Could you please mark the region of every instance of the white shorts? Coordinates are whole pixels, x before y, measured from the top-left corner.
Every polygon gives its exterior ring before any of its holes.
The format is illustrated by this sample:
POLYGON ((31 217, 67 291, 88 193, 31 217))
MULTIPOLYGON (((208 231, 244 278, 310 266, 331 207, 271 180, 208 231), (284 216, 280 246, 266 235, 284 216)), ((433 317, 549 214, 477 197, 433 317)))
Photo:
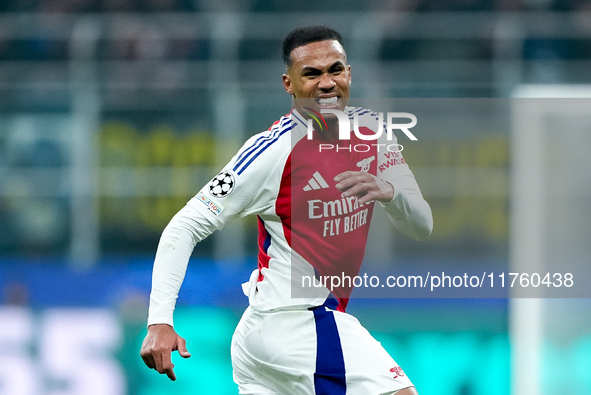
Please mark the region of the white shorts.
POLYGON ((233 336, 231 349, 235 383, 239 384, 239 394, 324 395, 364 395, 393 394, 399 390, 413 386, 410 380, 385 350, 354 317, 348 314, 321 306, 311 310, 284 310, 268 312, 258 312, 249 307, 243 315, 233 336))

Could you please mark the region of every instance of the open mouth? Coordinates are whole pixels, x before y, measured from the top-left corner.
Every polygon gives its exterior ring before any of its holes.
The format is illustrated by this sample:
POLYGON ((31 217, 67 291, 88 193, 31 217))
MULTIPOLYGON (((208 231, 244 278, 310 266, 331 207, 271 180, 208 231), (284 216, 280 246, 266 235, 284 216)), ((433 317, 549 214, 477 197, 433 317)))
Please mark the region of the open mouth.
POLYGON ((339 98, 335 96, 334 97, 326 98, 321 98, 317 99, 317 102, 320 108, 325 107, 327 108, 330 107, 334 107, 338 105, 339 98))

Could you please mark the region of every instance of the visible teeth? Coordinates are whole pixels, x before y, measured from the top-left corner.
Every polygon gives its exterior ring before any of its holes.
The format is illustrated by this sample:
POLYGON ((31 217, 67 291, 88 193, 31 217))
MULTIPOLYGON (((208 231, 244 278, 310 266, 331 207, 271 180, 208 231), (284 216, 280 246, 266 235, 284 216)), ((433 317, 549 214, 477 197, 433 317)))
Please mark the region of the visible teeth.
POLYGON ((335 104, 338 102, 338 98, 336 97, 333 97, 329 98, 320 98, 318 102, 319 102, 320 105, 330 105, 335 104))

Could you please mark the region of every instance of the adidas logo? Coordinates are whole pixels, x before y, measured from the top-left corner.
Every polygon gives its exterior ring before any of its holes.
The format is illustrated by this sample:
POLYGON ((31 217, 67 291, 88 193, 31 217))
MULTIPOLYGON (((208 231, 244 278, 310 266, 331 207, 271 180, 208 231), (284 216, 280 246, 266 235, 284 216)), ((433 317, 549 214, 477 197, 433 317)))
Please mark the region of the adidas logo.
POLYGON ((303 189, 305 191, 315 190, 329 188, 329 186, 325 180, 322 177, 318 171, 316 171, 313 175, 313 177, 309 180, 307 184, 303 189))

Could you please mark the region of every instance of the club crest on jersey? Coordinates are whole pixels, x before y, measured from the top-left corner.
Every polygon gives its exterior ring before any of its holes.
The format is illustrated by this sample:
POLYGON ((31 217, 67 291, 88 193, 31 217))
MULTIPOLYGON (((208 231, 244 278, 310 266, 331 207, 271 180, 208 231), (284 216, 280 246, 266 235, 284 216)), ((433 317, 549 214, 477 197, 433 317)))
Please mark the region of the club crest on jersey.
POLYGON ((234 189, 235 183, 235 179, 232 173, 227 171, 222 171, 215 177, 210 181, 209 186, 209 191, 212 196, 219 198, 223 198, 231 194, 234 189))
POLYGON ((405 374, 400 366, 395 366, 395 367, 390 369, 390 372, 395 374, 394 375, 393 378, 395 379, 399 377, 405 376, 405 374))
POLYGON ((357 163, 357 166, 360 167, 360 170, 367 173, 370 169, 370 165, 373 160, 375 160, 375 156, 374 156, 367 158, 357 163))

